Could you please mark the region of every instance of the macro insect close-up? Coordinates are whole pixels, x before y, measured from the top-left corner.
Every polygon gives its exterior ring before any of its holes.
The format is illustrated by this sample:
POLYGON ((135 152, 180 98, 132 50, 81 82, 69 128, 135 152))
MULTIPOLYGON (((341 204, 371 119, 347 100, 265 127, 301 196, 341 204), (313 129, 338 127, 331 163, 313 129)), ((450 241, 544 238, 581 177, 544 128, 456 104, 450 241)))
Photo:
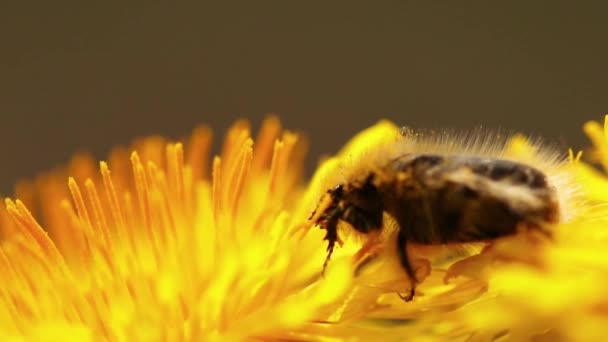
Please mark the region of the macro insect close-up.
POLYGON ((0 76, 0 342, 199 342, 430 342, 532 342, 608 341, 608 100, 606 83, 608 52, 608 1, 480 1, 476 3, 453 1, 274 1, 107 2, 4 1, 0 7, 1 42, 0 76))
MULTIPOLYGON (((328 190, 309 219, 326 231, 327 253, 323 269, 326 268, 337 243, 341 244, 338 225, 347 223, 349 229, 363 238, 364 242, 354 257, 356 264, 363 264, 387 243, 383 230, 387 229, 384 217, 386 213, 396 224, 394 246, 401 266, 410 283, 404 285, 407 294, 399 296, 408 302, 413 299, 418 280, 408 252, 407 245, 441 245, 483 242, 490 243, 495 239, 531 230, 539 232, 550 238, 550 225, 559 222, 561 214, 558 190, 545 172, 526 162, 508 159, 500 155, 504 152, 506 141, 501 141, 490 133, 480 139, 490 144, 483 146, 470 145, 471 135, 451 138, 447 133, 436 135, 417 134, 408 129, 402 129, 402 137, 395 144, 392 152, 383 155, 346 179, 328 190)), ((552 163, 560 163, 559 157, 553 157, 552 163)))

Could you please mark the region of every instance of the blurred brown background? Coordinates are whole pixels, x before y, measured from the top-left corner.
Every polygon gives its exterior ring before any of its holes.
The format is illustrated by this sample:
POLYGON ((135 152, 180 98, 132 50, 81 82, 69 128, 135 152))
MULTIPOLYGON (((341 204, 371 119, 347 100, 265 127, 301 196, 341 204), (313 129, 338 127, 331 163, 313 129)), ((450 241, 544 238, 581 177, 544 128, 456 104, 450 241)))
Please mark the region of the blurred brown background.
POLYGON ((208 122, 220 133, 237 117, 246 116, 256 125, 267 112, 280 113, 287 127, 302 129, 313 138, 309 166, 321 153, 334 152, 350 135, 383 117, 411 126, 468 128, 479 125, 496 126, 543 135, 566 146, 581 146, 585 141, 579 127, 588 119, 600 119, 608 110, 607 76, 608 44, 607 2, 539 1, 447 1, 442 4, 432 1, 330 1, 317 3, 284 1, 196 2, 173 5, 93 2, 2 1, 0 9, 0 193, 9 194, 15 181, 64 162, 76 151, 86 149, 102 159, 113 145, 128 143, 133 137, 158 132, 173 138, 189 133, 194 124, 208 122))

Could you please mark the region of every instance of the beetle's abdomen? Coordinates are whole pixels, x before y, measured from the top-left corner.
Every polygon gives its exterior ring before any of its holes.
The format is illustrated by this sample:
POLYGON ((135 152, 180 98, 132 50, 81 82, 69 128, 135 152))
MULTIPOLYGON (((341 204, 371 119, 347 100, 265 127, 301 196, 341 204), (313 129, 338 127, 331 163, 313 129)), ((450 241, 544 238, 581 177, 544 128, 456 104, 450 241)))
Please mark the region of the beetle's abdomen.
POLYGON ((385 178, 385 182, 377 185, 383 189, 385 209, 398 221, 401 230, 406 230, 409 241, 421 243, 469 242, 490 239, 515 233, 519 225, 524 224, 539 226, 547 222, 554 222, 558 220, 559 212, 556 193, 540 170, 524 164, 505 160, 465 156, 444 156, 436 154, 410 154, 396 159, 386 166, 385 172, 393 175, 385 178))

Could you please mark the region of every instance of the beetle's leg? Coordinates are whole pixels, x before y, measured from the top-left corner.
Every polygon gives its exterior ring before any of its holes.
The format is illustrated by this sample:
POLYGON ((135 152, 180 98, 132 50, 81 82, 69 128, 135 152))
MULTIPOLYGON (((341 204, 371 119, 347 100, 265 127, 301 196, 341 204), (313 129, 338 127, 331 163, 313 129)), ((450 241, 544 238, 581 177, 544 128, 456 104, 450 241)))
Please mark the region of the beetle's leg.
POLYGON ((372 256, 378 252, 382 245, 380 238, 380 231, 374 231, 366 234, 366 240, 359 250, 355 253, 353 257, 353 261, 356 267, 363 263, 368 257, 372 256))
POLYGON ((339 216, 334 213, 328 220, 326 227, 325 226, 326 231, 326 235, 324 239, 328 241, 327 251, 327 255, 325 260, 323 264, 323 275, 331 258, 336 242, 341 244, 341 240, 339 239, 337 231, 337 227, 339 216))
POLYGON ((406 272, 411 284, 408 294, 404 296, 405 295, 398 294, 403 300, 407 301, 411 301, 415 294, 416 284, 417 280, 416 277, 415 272, 410 262, 409 257, 407 251, 407 235, 405 229, 400 229, 397 240, 397 246, 398 256, 400 261, 403 268, 406 272))
POLYGON ((328 241, 327 254, 323 264, 322 273, 324 276, 325 272, 325 271, 333 253, 333 248, 334 250, 336 240, 334 239, 335 240, 330 240, 328 241))
POLYGON ((372 262, 378 257, 378 253, 374 253, 370 254, 367 254, 367 256, 361 260, 358 264, 355 264, 355 269, 354 273, 355 277, 359 276, 365 267, 372 262))
POLYGON ((361 248, 357 252, 353 257, 353 261, 355 268, 355 276, 358 276, 363 268, 370 262, 376 258, 383 245, 379 237, 381 232, 373 232, 368 234, 367 239, 361 248))

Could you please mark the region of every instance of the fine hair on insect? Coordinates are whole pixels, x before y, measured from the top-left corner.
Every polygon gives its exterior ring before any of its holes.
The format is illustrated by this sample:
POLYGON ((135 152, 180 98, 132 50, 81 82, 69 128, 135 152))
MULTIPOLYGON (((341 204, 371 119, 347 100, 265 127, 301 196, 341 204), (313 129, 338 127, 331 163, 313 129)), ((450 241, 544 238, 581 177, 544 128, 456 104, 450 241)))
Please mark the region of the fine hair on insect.
POLYGON ((327 253, 323 268, 327 266, 336 245, 341 243, 341 229, 360 235, 364 241, 356 256, 360 257, 370 253, 383 243, 381 237, 386 225, 384 215, 389 215, 396 223, 397 258, 410 281, 409 293, 401 298, 409 301, 415 296, 416 276, 406 248, 407 244, 440 245, 459 243, 487 242, 525 230, 536 230, 550 236, 550 226, 569 217, 561 208, 570 196, 568 191, 559 191, 568 180, 558 170, 568 162, 560 154, 538 142, 527 143, 533 153, 513 152, 519 141, 529 141, 520 136, 513 136, 497 132, 484 132, 479 130, 466 134, 456 134, 449 132, 417 131, 404 127, 394 142, 371 149, 360 156, 352 158, 349 167, 343 167, 340 179, 329 186, 309 220, 326 231, 327 253))

